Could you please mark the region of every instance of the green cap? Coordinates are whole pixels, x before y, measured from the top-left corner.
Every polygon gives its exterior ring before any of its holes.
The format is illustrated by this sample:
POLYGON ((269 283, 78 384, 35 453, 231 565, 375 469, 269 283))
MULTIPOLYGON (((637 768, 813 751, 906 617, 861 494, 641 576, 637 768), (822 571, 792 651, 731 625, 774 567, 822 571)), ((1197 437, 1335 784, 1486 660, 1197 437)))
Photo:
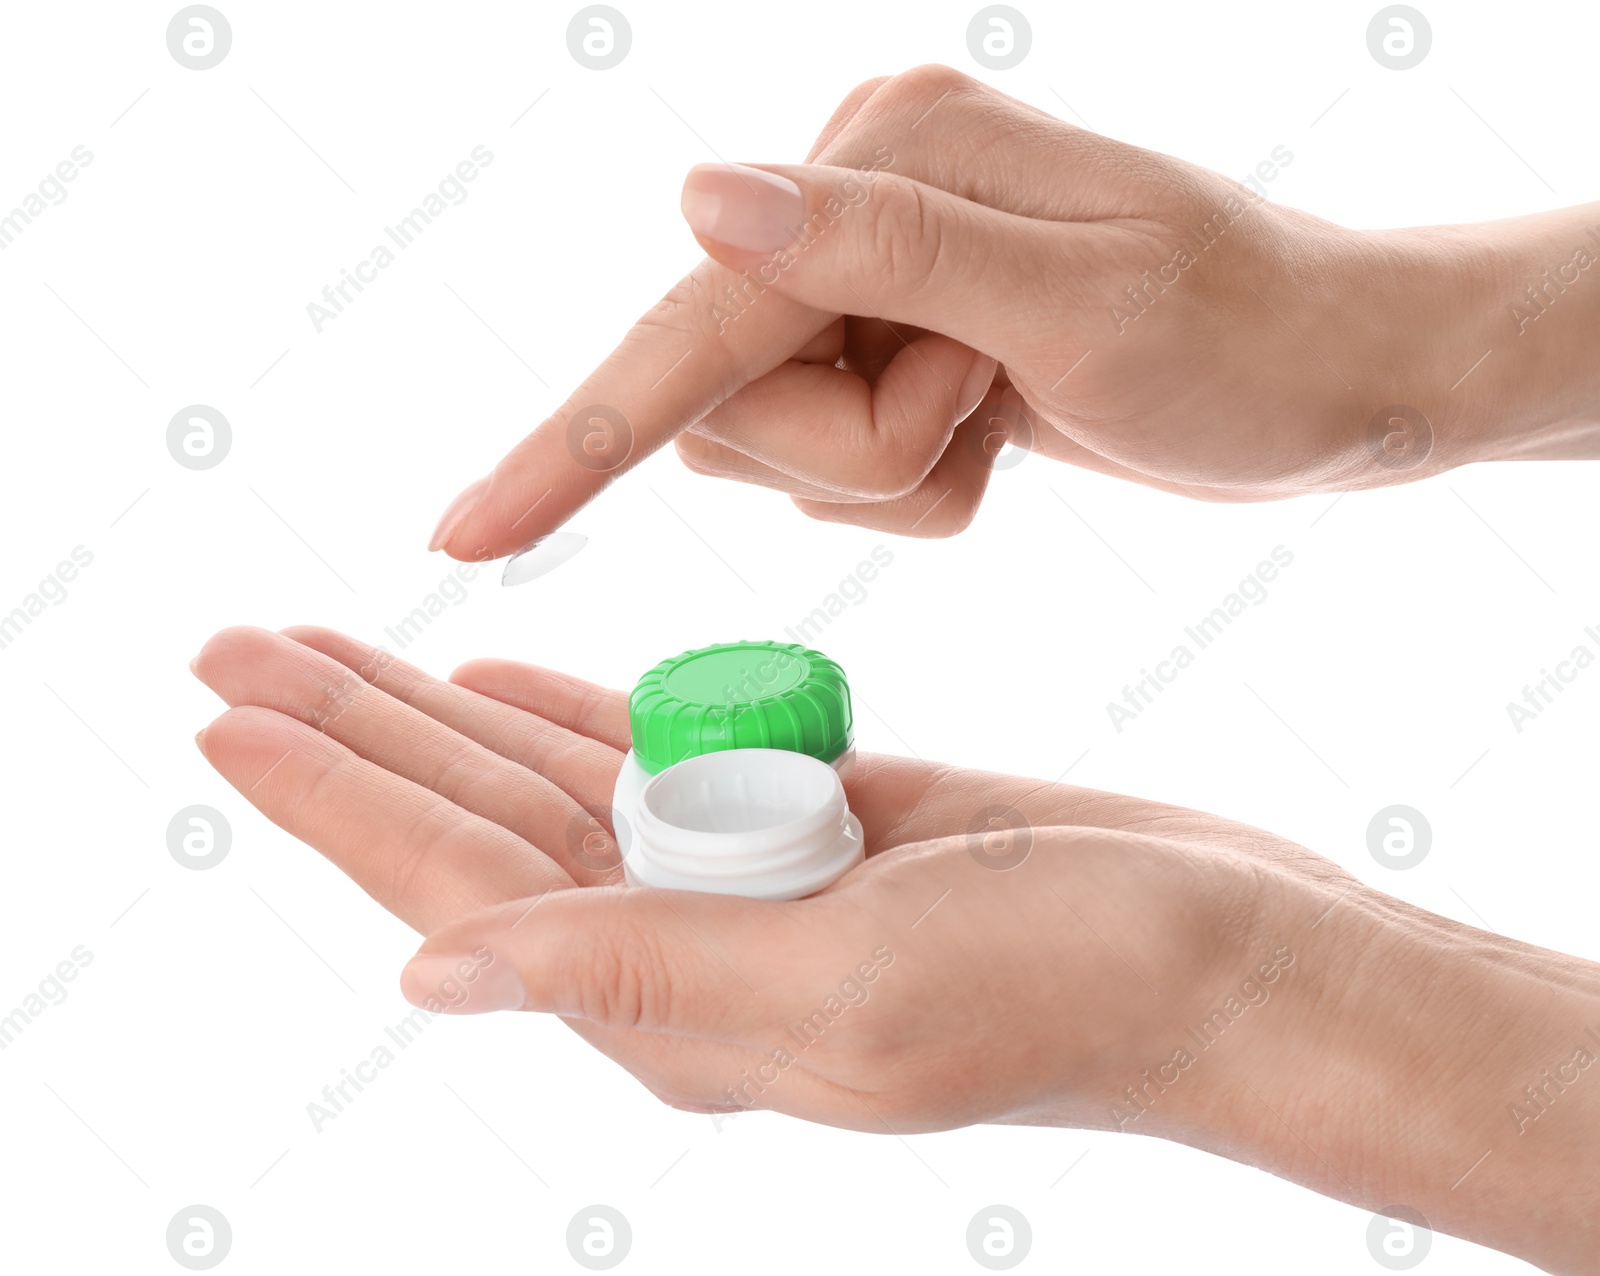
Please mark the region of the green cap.
POLYGON ((642 676, 628 699, 633 751, 643 769, 653 774, 689 757, 734 748, 777 748, 803 753, 831 763, 853 743, 853 720, 847 679, 839 665, 819 652, 797 644, 773 642, 737 642, 703 647, 666 659, 642 676))

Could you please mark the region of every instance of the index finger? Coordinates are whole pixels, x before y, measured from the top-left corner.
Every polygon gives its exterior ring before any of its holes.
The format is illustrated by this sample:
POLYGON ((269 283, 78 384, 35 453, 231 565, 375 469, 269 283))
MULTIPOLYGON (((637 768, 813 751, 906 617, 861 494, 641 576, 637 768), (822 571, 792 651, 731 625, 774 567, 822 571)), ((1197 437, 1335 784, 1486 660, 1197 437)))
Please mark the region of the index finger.
MULTIPOLYGON (((690 356, 709 334, 692 322, 698 299, 707 323, 723 329, 730 302, 752 291, 748 281, 708 257, 634 326, 621 345, 558 411, 500 462, 480 496, 459 498, 447 512, 430 548, 442 548, 458 559, 490 559, 514 551, 561 524, 620 475, 699 420, 744 385, 771 370, 826 327, 832 317, 778 296, 756 322, 746 325, 745 342, 726 352, 720 365, 707 358, 694 363, 690 356), (661 388, 676 373, 684 373, 667 392, 661 388), (617 403, 633 404, 633 416, 617 403)), ((815 160, 889 77, 879 77, 859 85, 840 104, 816 140, 806 160, 815 160)))
MULTIPOLYGON (((554 529, 617 478, 750 383, 798 353, 835 318, 780 293, 748 269, 737 272, 708 257, 639 320, 608 359, 537 429, 448 509, 429 547, 472 562, 514 552, 554 529)), ((1062 124, 1046 138, 1038 125, 1045 117, 948 68, 925 67, 860 86, 831 118, 807 161, 857 170, 862 189, 883 169, 1019 217, 1088 220, 1121 216, 1127 195, 1106 177, 1105 140, 1062 124), (1015 174, 1046 163, 1072 167, 1074 182, 1020 183, 1015 174), (937 110, 938 128, 924 124, 937 110)), ((754 191, 763 180, 783 180, 742 165, 725 167, 754 191)), ((827 210, 827 202, 797 219, 807 225, 827 210)))
POLYGON ((431 545, 462 561, 481 561, 510 554, 558 527, 605 488, 748 383, 771 371, 828 325, 834 317, 784 297, 708 258, 676 285, 633 326, 616 349, 564 403, 496 466, 485 485, 448 511, 431 545))

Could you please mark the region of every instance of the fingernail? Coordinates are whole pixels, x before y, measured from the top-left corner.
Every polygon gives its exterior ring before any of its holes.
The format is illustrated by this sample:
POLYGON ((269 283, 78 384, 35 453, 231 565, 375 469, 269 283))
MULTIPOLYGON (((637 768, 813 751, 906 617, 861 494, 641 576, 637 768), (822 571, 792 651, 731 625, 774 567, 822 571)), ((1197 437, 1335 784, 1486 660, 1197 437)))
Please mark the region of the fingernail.
POLYGON ((471 483, 448 506, 430 540, 428 547, 430 552, 438 550, 448 542, 453 534, 473 509, 489 484, 490 476, 485 476, 471 483))
POLYGON ((998 365, 996 359, 979 353, 957 392, 956 420, 958 424, 965 421, 980 404, 992 385, 998 365))
POLYGON ((521 1009, 527 997, 515 968, 486 948, 480 948, 469 954, 416 954, 401 973, 401 992, 408 1002, 432 1013, 470 1014, 521 1009))
POLYGON ((194 739, 197 746, 203 754, 204 752, 204 741, 205 729, 204 728, 196 732, 194 739))
POLYGON ((799 186, 787 178, 746 166, 735 164, 699 164, 690 169, 683 187, 680 207, 691 228, 699 235, 741 250, 767 252, 787 245, 794 231, 805 219, 805 202, 799 186))
POLYGON ((197 676, 198 676, 198 655, 188 662, 188 667, 191 672, 197 676))

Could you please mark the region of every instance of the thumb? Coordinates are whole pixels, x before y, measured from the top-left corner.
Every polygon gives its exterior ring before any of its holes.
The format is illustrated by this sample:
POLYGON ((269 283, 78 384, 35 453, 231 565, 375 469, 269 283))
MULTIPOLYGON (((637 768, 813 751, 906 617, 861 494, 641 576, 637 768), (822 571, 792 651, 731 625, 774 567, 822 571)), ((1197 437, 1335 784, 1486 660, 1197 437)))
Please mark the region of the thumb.
POLYGON ((401 973, 401 991, 408 1001, 432 1013, 469 1014, 518 1009, 542 1011, 610 1027, 682 1034, 736 1042, 779 1023, 797 988, 804 989, 804 940, 795 913, 812 908, 807 902, 775 904, 721 895, 663 891, 648 887, 615 888, 559 891, 494 907, 455 921, 429 936, 401 973))
POLYGON ((1003 360, 1036 329, 1042 316, 1059 314, 1069 277, 1082 278, 1095 231, 1094 226, 1021 217, 969 201, 938 188, 887 171, 810 165, 754 167, 734 164, 702 164, 690 169, 683 188, 681 210, 702 247, 717 261, 742 275, 736 290, 751 301, 768 288, 822 311, 875 317, 938 331, 1003 360))

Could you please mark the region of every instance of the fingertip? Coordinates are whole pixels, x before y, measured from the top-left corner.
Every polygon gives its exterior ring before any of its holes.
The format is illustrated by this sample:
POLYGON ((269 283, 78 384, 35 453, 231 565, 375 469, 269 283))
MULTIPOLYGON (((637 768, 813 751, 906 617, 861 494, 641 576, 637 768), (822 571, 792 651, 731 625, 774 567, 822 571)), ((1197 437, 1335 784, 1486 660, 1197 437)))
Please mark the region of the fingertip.
POLYGON ((499 546, 509 537, 497 530, 490 534, 484 529, 494 528, 497 521, 491 517, 483 505, 473 511, 447 540, 437 545, 433 552, 441 551, 449 558, 461 563, 482 564, 514 552, 520 544, 507 544, 503 549, 499 546))
POLYGON ((491 476, 486 475, 472 482, 455 497, 445 509, 428 543, 428 551, 433 552, 439 550, 452 540, 461 524, 468 519, 489 487, 491 476))
POLYGON ((704 475, 710 475, 714 473, 710 462, 717 449, 717 445, 691 430, 687 430, 677 436, 672 443, 681 462, 692 472, 704 475))
POLYGON ((505 663, 497 658, 483 657, 470 660, 456 667, 448 676, 448 681, 455 685, 472 689, 492 681, 495 670, 505 663))
POLYGON ((547 447, 535 433, 490 475, 471 504, 442 537, 436 533, 434 547, 460 563, 482 564, 510 555, 558 528, 593 493, 575 490, 572 478, 561 474, 561 461, 546 455, 547 447), (549 474, 556 481, 540 481, 549 474))
POLYGON ((472 1014, 522 1009, 527 996, 513 964, 497 959, 492 949, 479 945, 469 951, 443 952, 418 951, 401 971, 400 986, 402 994, 409 1003, 433 1013, 472 1014))
POLYGON ((479 536, 458 535, 449 542, 436 547, 447 557, 462 564, 484 564, 514 552, 518 546, 512 545, 502 549, 494 548, 501 538, 486 540, 479 536))
POLYGON ((237 625, 224 628, 207 639, 200 650, 189 662, 190 671, 203 683, 215 691, 219 682, 234 664, 255 658, 260 652, 263 639, 269 640, 276 636, 271 631, 257 626, 237 625))

